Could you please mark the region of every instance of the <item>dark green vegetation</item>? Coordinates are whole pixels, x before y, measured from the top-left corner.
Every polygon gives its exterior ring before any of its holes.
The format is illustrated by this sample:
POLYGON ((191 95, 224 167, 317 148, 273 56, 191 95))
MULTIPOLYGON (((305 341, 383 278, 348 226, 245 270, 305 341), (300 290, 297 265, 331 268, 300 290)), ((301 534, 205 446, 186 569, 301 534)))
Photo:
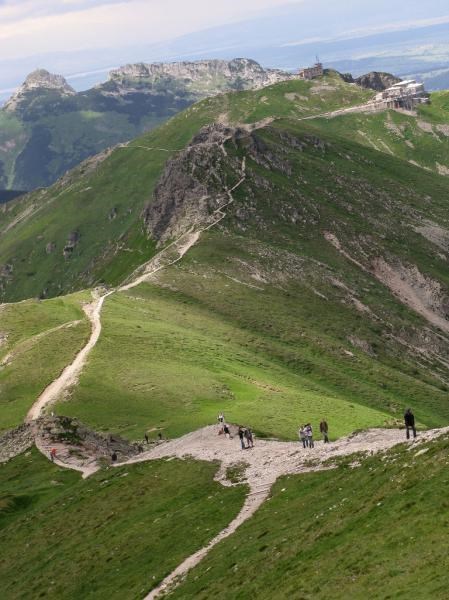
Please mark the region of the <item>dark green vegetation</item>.
POLYGON ((27 301, 20 304, 0 305, 0 431, 11 428, 21 423, 33 403, 49 383, 58 376, 63 369, 74 357, 76 353, 84 344, 89 334, 87 320, 81 308, 81 301, 89 299, 87 294, 77 294, 72 296, 44 301, 27 301))
POLYGON ((308 600, 312 598, 365 599, 405 598, 412 597, 421 599, 434 598, 440 600, 447 598, 448 572, 449 565, 446 547, 447 530, 449 525, 449 491, 448 458, 449 442, 448 438, 428 445, 425 453, 418 449, 396 448, 382 457, 365 459, 360 468, 350 469, 353 458, 344 459, 337 470, 284 478, 276 483, 270 500, 263 505, 252 519, 241 526, 233 536, 222 542, 188 575, 186 581, 168 597, 175 599, 207 599, 221 595, 230 600, 247 597, 308 600))
POLYGON ((371 96, 370 92, 345 84, 335 75, 324 80, 329 83, 324 86, 298 81, 290 81, 255 92, 244 92, 237 94, 225 94, 205 100, 177 116, 166 124, 107 156, 101 155, 81 165, 48 190, 40 190, 8 204, 3 212, 0 227, 0 298, 13 301, 32 296, 51 296, 103 282, 114 285, 153 254, 154 246, 143 237, 142 210, 151 199, 153 190, 167 160, 186 145, 202 126, 213 121, 220 115, 228 115, 232 120, 249 122, 271 116, 302 116, 319 113, 344 105, 356 104, 371 96))
POLYGON ((160 65, 129 65, 111 72, 109 81, 77 94, 62 77, 54 76, 44 70, 37 70, 29 75, 24 84, 0 112, 0 188, 31 190, 53 184, 56 179, 85 159, 121 142, 125 142, 155 127, 204 97, 232 90, 241 90, 261 85, 274 79, 257 63, 243 58, 230 61, 209 61, 160 65))
POLYGON ((103 598, 141 598, 154 587, 186 557, 204 545, 233 518, 242 504, 244 488, 224 488, 212 480, 217 465, 189 461, 155 462, 138 464, 100 472, 84 482, 79 474, 55 467, 35 450, 0 466, 0 574, 3 600, 32 599, 40 597, 60 599, 103 598))

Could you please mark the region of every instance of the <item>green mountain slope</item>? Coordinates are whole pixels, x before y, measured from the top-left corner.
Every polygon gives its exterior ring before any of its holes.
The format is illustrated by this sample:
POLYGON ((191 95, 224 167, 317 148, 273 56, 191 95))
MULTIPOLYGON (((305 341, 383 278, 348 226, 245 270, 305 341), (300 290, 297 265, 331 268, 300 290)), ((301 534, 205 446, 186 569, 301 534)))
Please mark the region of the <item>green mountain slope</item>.
POLYGON ((230 538, 216 547, 169 597, 175 599, 204 599, 219 595, 235 598, 248 594, 263 598, 326 598, 331 593, 334 598, 374 599, 415 597, 444 599, 447 595, 447 556, 445 550, 445 539, 448 522, 448 501, 447 454, 449 443, 447 438, 421 449, 398 448, 383 456, 364 460, 360 468, 349 468, 354 457, 344 460, 338 470, 285 478, 277 482, 270 500, 230 538))
MULTIPOLYGON (((52 295, 98 284, 117 285, 166 244, 193 226, 200 228, 223 202, 223 192, 240 182, 218 224, 201 235, 198 242, 179 263, 160 271, 149 286, 107 298, 104 310, 105 331, 69 401, 56 410, 79 417, 96 428, 117 430, 133 438, 146 428, 161 427, 174 436, 209 422, 216 411, 225 408, 237 419, 250 420, 261 434, 293 438, 297 422, 309 415, 318 420, 325 413, 332 422, 335 437, 370 424, 393 424, 408 403, 416 407, 421 426, 439 426, 448 421, 448 354, 447 197, 449 181, 442 176, 362 143, 348 120, 396 119, 396 113, 373 116, 353 114, 332 118, 305 118, 363 102, 371 95, 333 75, 314 82, 288 81, 259 91, 225 95, 202 101, 152 133, 79 167, 51 189, 32 194, 6 205, 4 233, 0 241, 4 297, 15 300, 32 295, 52 295), (213 120, 220 124, 197 132, 213 120)), ((414 136, 416 153, 443 151, 443 143, 429 147, 425 136, 414 136)), ((444 117, 444 107, 431 109, 444 117)))
MULTIPOLYGON (((449 420, 449 237, 448 180, 440 166, 448 163, 445 125, 449 120, 444 93, 414 116, 396 112, 327 114, 364 103, 371 95, 331 74, 313 82, 288 81, 260 90, 226 94, 199 102, 149 134, 80 165, 51 188, 29 194, 1 206, 0 269, 2 298, 17 302, 0 306, 0 358, 13 354, 0 369, 1 428, 18 424, 41 391, 73 357, 86 338, 87 326, 82 310, 95 285, 108 292, 101 311, 102 332, 77 381, 50 410, 75 416, 95 429, 140 440, 145 432, 175 437, 215 421, 220 410, 230 422, 247 424, 261 437, 295 439, 299 423, 328 419, 331 440, 361 428, 400 425, 405 406, 413 406, 419 430, 446 425, 449 420), (142 274, 142 264, 153 274, 133 288, 119 287, 142 274), (36 295, 48 299, 19 301, 36 295)), ((424 445, 398 446, 381 456, 348 456, 324 472, 286 477, 276 483, 269 500, 193 569, 170 596, 181 598, 239 597, 253 593, 262 598, 385 598, 390 597, 445 598, 447 594, 447 435, 424 445)), ((200 549, 238 513, 246 488, 221 488, 212 480, 217 465, 168 459, 101 470, 86 481, 59 469, 32 451, 0 466, 0 573, 7 597, 143 597, 185 558, 200 549)), ((288 445, 289 458, 299 468, 312 466, 322 450, 321 442, 310 462, 299 461, 300 446, 288 445)), ((270 485, 270 459, 252 474, 270 485)), ((197 435, 208 451, 211 461, 218 457, 201 430, 197 435)), ((239 462, 227 470, 239 474, 246 468, 239 462)), ((248 502, 262 492, 251 489, 248 502)))
POLYGON ((177 151, 183 149, 201 127, 226 114, 232 122, 250 122, 272 116, 296 115, 300 117, 359 103, 372 94, 344 83, 335 75, 324 86, 300 81, 291 81, 255 92, 223 95, 208 99, 181 114, 162 127, 124 146, 90 159, 47 190, 40 190, 4 207, 0 227, 0 278, 0 292, 3 300, 15 300, 32 296, 49 296, 101 283, 116 284, 154 253, 154 246, 143 238, 142 212, 151 197, 166 161, 177 151))
POLYGON ((23 84, 0 111, 0 188, 29 190, 50 185, 66 172, 85 159, 119 143, 127 141, 155 127, 202 98, 231 90, 240 90, 259 87, 291 77, 290 74, 270 69, 265 70, 257 62, 247 59, 236 59, 229 61, 212 60, 208 61, 127 65, 110 72, 108 81, 83 92, 76 93, 61 76, 53 75, 40 68, 29 75, 23 84))
POLYGON ((47 385, 53 381, 84 345, 89 334, 89 328, 86 317, 81 308, 81 303, 88 300, 88 294, 79 293, 74 295, 40 302, 30 301, 0 306, 0 431, 14 427, 22 422, 32 404, 47 385))
POLYGON ((0 517, 1 545, 0 571, 2 582, 2 597, 8 600, 42 597, 55 598, 141 598, 182 560, 205 543, 232 519, 239 509, 243 499, 244 488, 224 488, 212 480, 217 465, 191 461, 153 462, 102 472, 84 482, 79 474, 58 468, 34 450, 0 467, 0 517))

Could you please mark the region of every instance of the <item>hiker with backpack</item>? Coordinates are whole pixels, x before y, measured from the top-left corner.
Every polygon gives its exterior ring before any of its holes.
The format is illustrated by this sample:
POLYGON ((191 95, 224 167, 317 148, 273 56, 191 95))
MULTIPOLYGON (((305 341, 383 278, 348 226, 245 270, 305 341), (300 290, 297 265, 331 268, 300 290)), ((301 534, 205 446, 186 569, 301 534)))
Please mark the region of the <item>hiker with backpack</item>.
POLYGON ((324 418, 320 423, 320 433, 322 434, 324 443, 329 443, 328 430, 328 425, 326 420, 324 418))
POLYGON ((404 415, 404 419, 406 430, 406 439, 410 439, 410 429, 411 429, 413 433, 413 437, 416 438, 415 418, 411 408, 407 408, 404 415))

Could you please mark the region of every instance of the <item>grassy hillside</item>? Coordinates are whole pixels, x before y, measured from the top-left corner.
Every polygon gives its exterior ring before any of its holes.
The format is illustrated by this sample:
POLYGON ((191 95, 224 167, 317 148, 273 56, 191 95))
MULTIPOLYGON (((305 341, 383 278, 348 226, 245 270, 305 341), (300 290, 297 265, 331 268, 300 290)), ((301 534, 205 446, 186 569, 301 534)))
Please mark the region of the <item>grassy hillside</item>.
MULTIPOLYGON (((360 404, 361 393, 350 396, 347 389, 355 371, 340 357, 341 372, 338 377, 331 351, 314 360, 321 339, 310 339, 293 353, 282 329, 282 319, 286 318, 291 305, 283 306, 284 296, 269 295, 270 301, 278 304, 279 312, 276 324, 279 328, 279 336, 268 337, 259 323, 248 319, 245 308, 257 300, 249 291, 243 295, 235 284, 228 287, 228 301, 238 300, 241 311, 240 319, 235 313, 225 315, 203 304, 194 297, 145 285, 130 295, 118 294, 106 302, 103 315, 103 331, 101 339, 91 356, 88 366, 70 400, 57 405, 55 411, 65 415, 75 415, 97 429, 117 431, 132 438, 142 438, 145 430, 162 429, 164 436, 175 437, 215 421, 218 413, 223 410, 230 421, 248 423, 262 435, 296 439, 297 423, 312 419, 317 423, 324 414, 332 424, 331 438, 336 438, 360 428, 391 423, 395 419, 372 397, 371 407, 360 404)), ((360 388, 369 397, 371 387, 359 381, 360 388)), ((215 292, 213 285, 221 282, 210 280, 208 288, 210 294, 215 292)), ((379 378, 388 376, 387 368, 380 370, 379 378)), ((404 387, 407 378, 397 377, 404 387)), ((433 418, 441 420, 437 412, 433 418)))
POLYGON ((151 199, 153 190, 168 158, 185 146, 201 127, 221 116, 233 122, 254 120, 272 116, 319 114, 325 110, 360 102, 369 96, 368 92, 346 84, 332 75, 319 83, 293 81, 280 84, 260 91, 225 94, 205 100, 182 113, 160 128, 136 140, 126 147, 117 149, 103 159, 96 158, 78 168, 48 190, 35 192, 6 206, 2 215, 0 249, 0 264, 7 268, 7 274, 0 278, 0 297, 4 300, 14 301, 31 296, 52 296, 99 283, 115 284, 154 253, 154 245, 143 236, 141 214, 144 207, 151 199), (68 257, 62 253, 72 235, 77 237, 78 241, 68 257), (51 253, 46 249, 51 244, 51 253))
POLYGON ((2 582, 2 596, 5 600, 45 598, 140 598, 153 588, 183 559, 201 547, 231 520, 238 511, 243 501, 244 488, 225 488, 212 481, 216 465, 189 461, 151 462, 100 472, 84 482, 77 473, 58 468, 34 450, 0 466, 0 574, 2 582))
POLYGON ((89 299, 88 293, 80 293, 75 295, 46 301, 28 301, 17 304, 0 305, 0 431, 14 427, 22 422, 27 412, 40 393, 63 369, 73 358, 78 350, 83 346, 89 334, 90 329, 80 303, 89 299))
POLYGON ((424 105, 418 109, 418 117, 394 111, 388 111, 371 114, 351 114, 335 119, 327 119, 314 122, 328 133, 353 140, 360 144, 391 156, 398 157, 411 164, 446 176, 449 174, 449 134, 448 117, 449 101, 447 92, 432 93, 431 105, 424 105))
POLYGON ((360 468, 349 468, 353 458, 344 459, 337 470, 284 478, 276 483, 270 500, 263 505, 252 519, 239 528, 234 535, 221 543, 193 570, 169 598, 206 599, 220 595, 232 599, 247 595, 264 598, 327 598, 380 599, 410 597, 443 599, 447 597, 448 565, 445 540, 448 523, 448 495, 447 458, 449 443, 447 438, 422 449, 397 448, 382 457, 364 459, 360 468))
POLYGON ((137 301, 121 295, 109 298, 104 308, 104 334, 70 402, 59 406, 59 412, 77 415, 95 427, 117 429, 126 435, 140 437, 145 429, 159 427, 172 437, 211 421, 222 408, 230 420, 248 422, 262 434, 293 438, 300 421, 328 417, 334 437, 369 424, 394 424, 408 404, 414 407, 421 425, 440 426, 449 421, 447 325, 445 319, 448 293, 447 250, 421 228, 430 219, 446 232, 448 180, 350 141, 325 135, 315 123, 299 123, 288 118, 257 131, 252 138, 226 144, 227 162, 220 167, 229 171, 246 156, 247 179, 235 192, 235 203, 220 226, 203 235, 181 262, 159 273, 152 287, 143 286, 130 293, 137 301), (411 286, 405 290, 422 301, 421 313, 391 291, 376 272, 379 257, 388 262, 398 278, 411 286), (325 232, 332 232, 342 249, 337 249, 325 232))

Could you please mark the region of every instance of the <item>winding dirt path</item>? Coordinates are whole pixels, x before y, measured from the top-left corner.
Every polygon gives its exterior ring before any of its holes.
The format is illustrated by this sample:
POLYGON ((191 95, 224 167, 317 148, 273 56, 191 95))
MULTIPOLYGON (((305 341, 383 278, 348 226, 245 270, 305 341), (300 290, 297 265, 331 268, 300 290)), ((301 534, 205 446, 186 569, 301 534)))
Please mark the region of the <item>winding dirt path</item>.
POLYGON ((54 380, 41 394, 28 412, 25 421, 28 422, 38 419, 42 414, 44 408, 56 402, 57 399, 65 394, 69 388, 75 385, 82 370, 86 362, 88 355, 97 342, 101 332, 101 322, 100 315, 104 300, 114 292, 110 291, 105 294, 97 298, 90 304, 85 305, 83 308, 92 325, 91 334, 87 343, 76 356, 72 363, 65 368, 57 379, 54 380))
POLYGON ((148 280, 156 273, 179 262, 193 245, 199 240, 201 233, 218 224, 226 215, 224 209, 234 202, 233 193, 244 181, 246 177, 245 166, 245 159, 243 159, 241 169, 241 178, 233 187, 224 191, 228 201, 212 213, 213 221, 197 229, 192 228, 163 249, 147 263, 137 269, 130 277, 130 281, 95 298, 92 303, 84 305, 83 309, 91 323, 91 334, 86 344, 78 353, 73 361, 62 372, 40 395, 26 415, 25 422, 30 422, 37 419, 43 415, 44 410, 66 394, 70 388, 76 384, 85 365, 89 354, 96 344, 100 336, 101 330, 101 312, 105 299, 115 293, 129 290, 148 280), (174 252, 175 258, 171 257, 174 252))
MULTIPOLYGON (((250 490, 243 506, 234 520, 205 546, 187 558, 154 589, 144 599, 153 600, 176 586, 188 572, 202 560, 215 545, 230 535, 256 511, 269 496, 271 488, 279 476, 303 473, 334 468, 333 459, 361 452, 372 454, 387 450, 400 443, 405 442, 405 432, 394 429, 373 429, 350 436, 328 444, 318 441, 313 449, 304 449, 300 443, 262 440, 256 440, 255 448, 242 450, 237 435, 229 440, 219 434, 216 426, 210 426, 157 446, 148 452, 140 454, 117 466, 170 457, 185 458, 192 458, 205 461, 219 461, 221 466, 215 479, 224 485, 231 485, 226 476, 227 467, 244 463, 244 476, 250 490)), ((411 452, 422 443, 449 432, 449 427, 442 429, 430 430, 419 434, 418 438, 410 442, 411 452)), ((354 467, 359 466, 359 462, 355 459, 354 467)))

